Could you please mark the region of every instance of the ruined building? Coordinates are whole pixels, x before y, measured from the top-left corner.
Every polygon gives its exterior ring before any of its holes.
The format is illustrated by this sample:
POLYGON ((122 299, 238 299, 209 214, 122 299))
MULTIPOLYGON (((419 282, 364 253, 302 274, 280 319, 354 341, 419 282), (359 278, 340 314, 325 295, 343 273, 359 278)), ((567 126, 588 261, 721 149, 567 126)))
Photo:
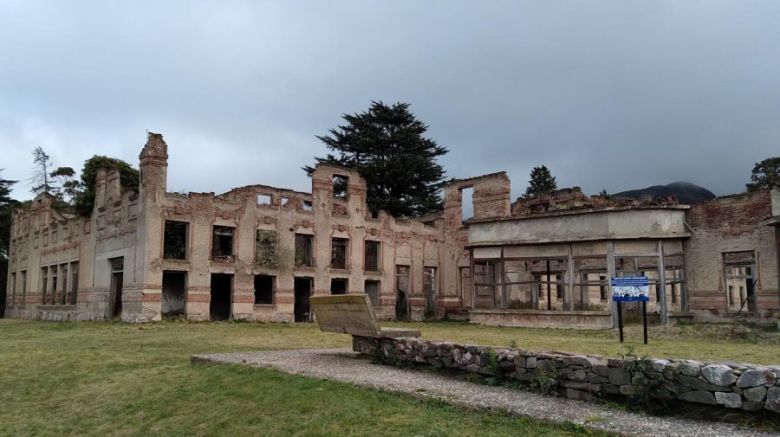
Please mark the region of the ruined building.
POLYGON ((140 156, 141 181, 137 191, 121 188, 118 170, 98 172, 95 206, 90 217, 77 217, 56 211, 48 194, 38 195, 29 206, 13 212, 7 303, 7 316, 53 320, 98 320, 155 321, 167 316, 199 320, 309 321, 309 297, 313 294, 367 293, 382 319, 465 318, 481 323, 528 326, 611 327, 614 323, 614 306, 610 301, 609 277, 643 275, 652 281, 650 309, 665 323, 682 319, 720 317, 736 313, 767 316, 780 309, 778 245, 780 241, 780 191, 766 191, 722 198, 694 206, 678 205, 673 198, 652 202, 622 201, 586 196, 576 188, 510 203, 510 182, 505 172, 453 181, 444 188, 444 211, 418 219, 402 219, 367 210, 365 181, 353 170, 320 164, 312 175, 310 194, 256 184, 222 193, 167 193, 167 146, 160 134, 150 134, 140 156), (473 216, 464 221, 464 198, 473 204, 473 216))

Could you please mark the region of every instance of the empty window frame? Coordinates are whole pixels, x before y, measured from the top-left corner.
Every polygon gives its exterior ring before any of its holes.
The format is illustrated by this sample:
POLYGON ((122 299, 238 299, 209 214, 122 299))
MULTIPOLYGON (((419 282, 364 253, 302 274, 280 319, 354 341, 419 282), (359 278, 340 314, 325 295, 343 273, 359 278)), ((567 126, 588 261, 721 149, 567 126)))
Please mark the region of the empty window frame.
POLYGON ((347 265, 348 249, 349 239, 333 237, 331 241, 331 258, 330 267, 336 269, 346 269, 347 265))
POLYGON ((50 302, 52 305, 57 303, 57 295, 59 287, 57 266, 55 265, 49 267, 51 277, 50 282, 51 280, 50 289, 50 302))
POLYGON ((347 294, 348 284, 348 280, 343 278, 332 278, 331 281, 331 294, 336 295, 340 295, 347 294))
POLYGON ((333 175, 332 179, 333 185, 333 198, 340 200, 346 200, 348 196, 348 183, 349 179, 347 176, 339 175, 333 175))
POLYGON ((380 255, 380 251, 381 243, 377 241, 367 240, 365 242, 365 262, 364 269, 367 271, 379 271, 380 255))
POLYGON ((165 259, 186 259, 187 253, 188 222, 174 221, 166 220, 164 230, 163 255, 165 259))
POLYGON ((474 261, 474 282, 476 294, 479 297, 491 297, 495 295, 496 283, 496 261, 474 261))
POLYGON ((60 286, 61 291, 59 297, 58 303, 64 306, 67 302, 68 284, 68 264, 61 264, 59 268, 60 272, 61 282, 61 288, 60 286))
POLYGON ((273 304, 273 294, 275 278, 274 276, 266 275, 254 275, 254 305, 269 305, 273 304))
POLYGON ((295 267, 313 267, 313 236, 306 234, 295 234, 295 267))
POLYGON ((256 230, 256 249, 255 262, 260 265, 265 267, 272 268, 277 268, 279 263, 278 248, 278 235, 276 231, 264 230, 256 230))
POLYGON ((70 304, 74 306, 77 302, 78 283, 79 277, 79 262, 72 262, 70 266, 71 281, 70 284, 71 289, 70 298, 70 304))
POLYGON ((262 206, 271 206, 272 204, 272 195, 268 194, 258 194, 257 197, 257 205, 262 206))
POLYGON ((473 197, 474 191, 473 187, 464 187, 460 189, 461 197, 461 209, 462 221, 466 221, 474 217, 473 197))
POLYGON ((436 274, 436 267, 423 267, 423 292, 426 296, 430 293, 435 294, 436 290, 436 285, 437 281, 436 274))
POLYGON ((27 271, 23 269, 20 273, 21 287, 21 294, 22 304, 26 304, 27 279, 27 271))
POLYGON ((234 228, 225 226, 215 226, 213 228, 212 257, 212 260, 218 262, 233 262, 234 244, 234 228))
POLYGON ((756 302, 756 290, 755 253, 752 251, 743 251, 739 252, 726 252, 722 253, 725 279, 725 284, 739 291, 732 296, 727 297, 730 309, 736 311, 756 311, 757 307, 756 302))
POLYGON ((13 272, 12 271, 10 280, 11 298, 11 303, 12 305, 16 305, 16 282, 17 278, 15 272, 13 272))
POLYGON ((47 304, 48 284, 48 267, 42 267, 41 270, 41 280, 40 282, 41 286, 40 290, 41 296, 41 304, 47 304))

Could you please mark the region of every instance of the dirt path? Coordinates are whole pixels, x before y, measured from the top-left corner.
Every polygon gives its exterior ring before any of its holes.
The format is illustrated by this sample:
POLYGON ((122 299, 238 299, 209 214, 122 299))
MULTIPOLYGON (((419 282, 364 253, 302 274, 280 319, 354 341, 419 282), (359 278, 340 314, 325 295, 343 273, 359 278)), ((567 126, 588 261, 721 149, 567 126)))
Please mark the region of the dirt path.
POLYGON ((333 349, 317 350, 292 350, 199 355, 192 356, 192 362, 243 364, 264 367, 271 367, 287 373, 352 383, 359 386, 381 390, 408 394, 418 397, 439 399, 452 404, 465 407, 498 409, 549 422, 562 422, 567 421, 595 429, 632 435, 701 436, 743 436, 766 435, 730 424, 699 421, 668 417, 657 417, 610 408, 603 405, 543 395, 501 387, 488 386, 457 380, 433 373, 410 370, 375 364, 363 359, 356 359, 356 354, 349 349, 333 349))

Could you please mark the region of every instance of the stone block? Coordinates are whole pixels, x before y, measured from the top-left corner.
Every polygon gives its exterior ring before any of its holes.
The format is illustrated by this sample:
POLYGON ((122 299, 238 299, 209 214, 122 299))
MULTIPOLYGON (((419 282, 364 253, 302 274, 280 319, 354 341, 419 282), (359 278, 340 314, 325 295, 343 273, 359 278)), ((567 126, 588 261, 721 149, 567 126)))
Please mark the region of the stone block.
POLYGON ((772 387, 767 390, 765 408, 771 411, 780 413, 780 387, 772 387))
POLYGON ((625 385, 630 383, 630 376, 627 371, 621 368, 610 368, 608 377, 611 384, 616 385, 625 385))
POLYGON ((748 387, 752 387, 762 385, 773 385, 776 379, 774 372, 767 369, 752 369, 744 372, 737 381, 737 387, 743 388, 748 387))
POLYGON ((586 381, 590 383, 600 384, 604 383, 609 382, 609 379, 605 377, 597 375, 598 374, 592 373, 588 373, 586 377, 586 381))
POLYGON ((600 391, 604 393, 611 394, 619 394, 620 392, 619 386, 618 386, 611 384, 601 384, 600 387, 600 391))
POLYGON ((750 401, 759 402, 763 402, 766 396, 767 390, 765 387, 759 386, 745 389, 742 394, 744 398, 750 401))
POLYGON ((726 365, 718 364, 711 364, 702 368, 702 372, 705 378, 712 384, 720 386, 728 386, 737 381, 737 376, 733 374, 732 368, 726 365))
POLYGON ((711 405, 716 405, 716 401, 713 393, 706 391, 690 391, 680 395, 679 398, 684 401, 704 404, 711 405))
POLYGON ((703 363, 697 361, 691 360, 686 360, 679 364, 679 368, 680 372, 684 375, 691 376, 698 376, 701 372, 701 368, 703 363))
POLYGON ((631 396, 635 395, 637 391, 637 387, 632 385, 621 385, 619 388, 619 393, 626 396, 631 396))
POLYGON ((514 363, 517 368, 525 368, 526 366, 526 359, 523 355, 518 355, 514 357, 514 363))
POLYGON ((593 372, 597 374, 598 376, 605 377, 605 378, 609 376, 609 370, 610 370, 608 366, 601 364, 593 366, 593 372))
POLYGON ((678 375, 677 380, 682 384, 694 390, 711 391, 713 392, 718 391, 724 391, 724 387, 711 384, 705 382, 698 378, 693 377, 684 375, 678 375))
POLYGON ((651 362, 651 369, 654 371, 659 372, 663 372, 666 367, 669 366, 670 362, 669 360, 661 359, 653 359, 651 362))
POLYGON ((741 408, 742 404, 742 400, 741 396, 735 393, 719 392, 715 392, 715 397, 717 404, 722 405, 728 408, 741 408))

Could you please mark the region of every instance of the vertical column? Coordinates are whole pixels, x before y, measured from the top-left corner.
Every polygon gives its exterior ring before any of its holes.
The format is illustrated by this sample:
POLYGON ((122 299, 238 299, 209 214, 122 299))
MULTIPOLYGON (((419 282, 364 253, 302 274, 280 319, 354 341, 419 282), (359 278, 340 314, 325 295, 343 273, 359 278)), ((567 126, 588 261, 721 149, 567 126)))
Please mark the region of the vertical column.
POLYGON ((607 241, 607 258, 608 280, 609 283, 608 288, 609 294, 608 298, 610 301, 610 307, 612 315, 613 323, 613 328, 616 328, 618 325, 618 314, 617 303, 612 300, 612 291, 611 278, 616 276, 615 260, 614 253, 614 241, 607 241))
POLYGON ((570 243, 568 246, 567 269, 567 282, 566 286, 564 290, 564 301, 565 309, 570 311, 574 310, 573 294, 574 280, 574 262, 572 252, 572 246, 570 243))
POLYGON ((657 245, 658 261, 658 277, 659 285, 661 290, 659 303, 660 307, 661 325, 668 325, 668 311, 666 297, 666 290, 665 271, 663 247, 663 241, 659 240, 657 245))

